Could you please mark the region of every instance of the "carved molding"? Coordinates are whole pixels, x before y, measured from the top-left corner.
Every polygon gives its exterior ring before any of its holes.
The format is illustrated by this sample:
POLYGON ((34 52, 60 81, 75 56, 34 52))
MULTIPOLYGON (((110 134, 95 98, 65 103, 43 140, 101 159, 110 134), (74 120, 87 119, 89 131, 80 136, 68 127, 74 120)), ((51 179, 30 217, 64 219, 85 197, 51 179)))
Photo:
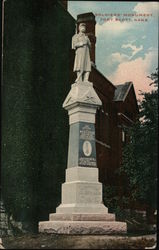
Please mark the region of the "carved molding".
POLYGON ((73 84, 71 89, 63 104, 64 109, 66 107, 67 107, 72 104, 79 103, 89 104, 97 106, 101 106, 101 101, 95 91, 93 87, 87 84, 73 84))

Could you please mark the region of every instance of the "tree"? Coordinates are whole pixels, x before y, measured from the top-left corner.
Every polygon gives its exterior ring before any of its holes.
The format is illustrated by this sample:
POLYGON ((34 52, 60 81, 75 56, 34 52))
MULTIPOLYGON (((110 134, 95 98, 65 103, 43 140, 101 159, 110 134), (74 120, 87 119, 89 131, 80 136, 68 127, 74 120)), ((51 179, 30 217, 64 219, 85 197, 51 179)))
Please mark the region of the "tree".
POLYGON ((128 132, 130 139, 130 143, 124 146, 123 153, 123 163, 121 168, 121 172, 126 174, 129 183, 129 187, 128 187, 131 191, 131 199, 147 205, 147 215, 149 218, 150 211, 156 209, 157 170, 157 139, 158 129, 157 131, 158 123, 158 69, 155 70, 157 71, 149 76, 153 82, 149 84, 155 86, 151 92, 140 92, 143 98, 139 105, 140 114, 139 115, 139 119, 132 128, 128 129, 127 134, 128 132))

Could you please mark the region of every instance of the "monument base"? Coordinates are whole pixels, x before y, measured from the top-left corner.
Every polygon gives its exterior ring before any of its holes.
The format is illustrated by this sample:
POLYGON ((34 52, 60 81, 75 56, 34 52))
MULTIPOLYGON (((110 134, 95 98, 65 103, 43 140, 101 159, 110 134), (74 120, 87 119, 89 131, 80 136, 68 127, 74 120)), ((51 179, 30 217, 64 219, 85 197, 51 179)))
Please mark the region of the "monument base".
POLYGON ((121 234, 125 234, 127 231, 127 227, 126 223, 122 222, 119 222, 115 221, 115 215, 113 214, 108 213, 104 214, 80 214, 76 213, 72 214, 58 214, 54 213, 56 214, 50 214, 50 220, 48 221, 40 222, 39 225, 39 232, 42 233, 66 234, 70 234, 74 235, 83 234, 83 235, 88 234, 96 234, 100 235, 104 234, 108 235, 121 234))
POLYGON ((80 234, 104 234, 108 235, 113 234, 125 234, 127 231, 127 224, 124 222, 117 222, 115 219, 115 214, 108 213, 108 208, 103 204, 102 199, 102 184, 98 180, 98 169, 96 168, 75 167, 66 169, 66 182, 62 184, 62 201, 60 205, 56 208, 56 213, 51 213, 49 216, 49 221, 39 222, 39 232, 42 233, 69 234, 75 235, 80 234))

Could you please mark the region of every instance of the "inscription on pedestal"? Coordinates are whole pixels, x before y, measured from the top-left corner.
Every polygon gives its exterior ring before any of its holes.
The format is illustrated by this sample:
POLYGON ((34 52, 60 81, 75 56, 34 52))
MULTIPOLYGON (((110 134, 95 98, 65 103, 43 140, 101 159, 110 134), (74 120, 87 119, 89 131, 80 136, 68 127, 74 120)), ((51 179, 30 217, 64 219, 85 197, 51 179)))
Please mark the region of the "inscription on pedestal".
POLYGON ((100 203, 102 200, 102 193, 101 186, 95 184, 95 185, 86 184, 82 186, 81 186, 79 190, 79 198, 78 196, 79 202, 84 203, 100 203))
POLYGON ((80 122, 79 137, 79 166, 86 167, 96 167, 96 158, 95 141, 95 131, 94 124, 82 122, 80 122))

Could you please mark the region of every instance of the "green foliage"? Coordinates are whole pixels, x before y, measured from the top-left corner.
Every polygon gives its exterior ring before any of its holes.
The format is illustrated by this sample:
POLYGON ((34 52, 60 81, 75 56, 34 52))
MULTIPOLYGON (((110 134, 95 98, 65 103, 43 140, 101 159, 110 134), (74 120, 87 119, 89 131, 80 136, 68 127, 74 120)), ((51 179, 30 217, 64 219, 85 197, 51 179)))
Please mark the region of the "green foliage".
POLYGON ((107 186, 103 185, 103 199, 104 203, 108 208, 109 206, 110 211, 118 207, 118 204, 119 198, 116 191, 117 189, 117 187, 113 186, 107 186))
POLYGON ((122 195, 122 198, 119 194, 119 186, 107 186, 103 185, 103 200, 106 207, 108 207, 109 211, 109 213, 115 213, 116 219, 120 221, 126 221, 126 219, 130 219, 131 217, 132 216, 128 213, 127 215, 127 211, 125 208, 129 207, 130 202, 130 198, 128 196, 124 195, 122 195))
POLYGON ((113 212, 119 214, 122 212, 121 207, 121 206, 123 207, 128 205, 129 201, 129 197, 127 197, 124 195, 123 195, 121 200, 121 197, 119 195, 119 186, 111 186, 113 185, 109 186, 103 185, 103 200, 105 205, 109 208, 110 212, 113 212))
POLYGON ((148 93, 141 93, 143 98, 139 105, 140 111, 140 115, 139 119, 132 128, 127 130, 127 132, 130 138, 130 143, 125 146, 123 150, 123 164, 120 170, 123 174, 124 172, 128 178, 129 183, 129 187, 131 190, 132 199, 143 203, 152 208, 156 208, 156 199, 157 177, 157 137, 158 132, 157 128, 158 124, 158 79, 158 69, 156 72, 151 75, 152 82, 151 85, 154 85, 154 89, 148 93))
POLYGON ((6 212, 14 218, 19 221, 27 222, 29 229, 36 224, 41 220, 47 220, 50 212, 54 212, 61 199, 61 185, 64 181, 64 169, 66 168, 68 139, 68 119, 67 114, 61 106, 70 88, 69 75, 69 55, 71 43, 71 38, 74 33, 75 24, 73 19, 57 1, 50 1, 38 0, 34 1, 22 0, 15 0, 13 1, 6 1, 5 5, 4 40, 4 63, 3 67, 2 108, 2 194, 6 212))

